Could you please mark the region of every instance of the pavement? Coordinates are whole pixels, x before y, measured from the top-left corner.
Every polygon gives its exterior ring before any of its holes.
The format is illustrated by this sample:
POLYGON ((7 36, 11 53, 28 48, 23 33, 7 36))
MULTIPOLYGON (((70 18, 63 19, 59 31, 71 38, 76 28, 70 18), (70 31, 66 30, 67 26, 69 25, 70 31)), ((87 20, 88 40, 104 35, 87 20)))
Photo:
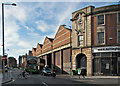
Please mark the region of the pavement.
POLYGON ((4 74, 0 73, 0 85, 3 84, 10 82, 14 79, 12 79, 12 74, 11 76, 10 72, 6 72, 5 74, 5 78, 3 78, 3 75, 4 74))
MULTIPOLYGON (((101 79, 116 79, 120 78, 120 76, 85 76, 86 79, 98 79, 96 78, 101 79)), ((71 76, 67 74, 60 74, 58 75, 57 76, 57 77, 61 77, 62 79, 62 77, 68 79, 66 78, 71 79, 69 78, 76 79, 80 77, 77 75, 73 75, 71 76)), ((80 76, 81 79, 84 79, 82 78, 84 77, 80 76)))
POLYGON ((15 70, 8 70, 8 72, 5 72, 5 77, 3 77, 3 74, 1 70, 0 73, 0 86, 3 84, 9 83, 9 82, 13 81, 14 73, 13 71, 15 70))
POLYGON ((81 75, 80 77, 80 79, 78 75, 73 75, 72 77, 69 75, 63 74, 62 76, 61 74, 56 76, 59 78, 61 78, 71 80, 77 82, 84 82, 82 83, 86 82, 84 83, 95 84, 101 84, 112 85, 113 83, 113 86, 117 86, 115 85, 120 86, 120 76, 85 76, 85 77, 84 79, 81 75))

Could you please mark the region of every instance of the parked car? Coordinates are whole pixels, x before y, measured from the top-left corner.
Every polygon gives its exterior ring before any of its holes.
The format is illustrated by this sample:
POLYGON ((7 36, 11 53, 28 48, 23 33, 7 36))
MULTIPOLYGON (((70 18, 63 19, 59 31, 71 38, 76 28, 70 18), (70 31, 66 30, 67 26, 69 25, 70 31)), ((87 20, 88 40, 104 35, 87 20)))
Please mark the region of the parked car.
POLYGON ((52 74, 52 73, 49 67, 47 66, 45 66, 42 71, 41 74, 42 75, 47 76, 51 76, 52 74))

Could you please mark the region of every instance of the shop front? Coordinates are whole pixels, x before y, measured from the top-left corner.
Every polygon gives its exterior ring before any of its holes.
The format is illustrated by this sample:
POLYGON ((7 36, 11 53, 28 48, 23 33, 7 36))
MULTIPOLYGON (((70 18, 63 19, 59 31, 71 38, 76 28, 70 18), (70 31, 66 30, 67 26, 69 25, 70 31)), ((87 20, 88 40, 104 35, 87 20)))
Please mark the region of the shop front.
POLYGON ((93 57, 92 61, 93 65, 93 75, 120 75, 120 46, 110 46, 108 47, 95 47, 92 49, 93 57))

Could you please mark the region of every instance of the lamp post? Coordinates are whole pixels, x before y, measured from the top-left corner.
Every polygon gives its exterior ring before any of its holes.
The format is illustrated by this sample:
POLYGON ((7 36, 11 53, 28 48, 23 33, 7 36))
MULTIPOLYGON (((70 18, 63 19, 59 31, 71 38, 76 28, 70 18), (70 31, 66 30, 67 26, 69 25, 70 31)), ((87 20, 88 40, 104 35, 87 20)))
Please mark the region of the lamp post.
MULTIPOLYGON (((3 45, 2 43, 3 49, 3 57, 5 53, 4 48, 4 5, 9 5, 16 6, 16 4, 14 3, 11 4, 7 3, 2 3, 2 37, 3 45)), ((5 61, 3 59, 3 78, 5 78, 5 61)))
MULTIPOLYGON (((71 43, 72 43, 71 39, 71 35, 72 31, 70 31, 70 57, 71 69, 70 67, 71 74, 70 75, 72 79, 72 47, 71 43)), ((69 26, 70 28, 71 30, 71 26, 69 26)))

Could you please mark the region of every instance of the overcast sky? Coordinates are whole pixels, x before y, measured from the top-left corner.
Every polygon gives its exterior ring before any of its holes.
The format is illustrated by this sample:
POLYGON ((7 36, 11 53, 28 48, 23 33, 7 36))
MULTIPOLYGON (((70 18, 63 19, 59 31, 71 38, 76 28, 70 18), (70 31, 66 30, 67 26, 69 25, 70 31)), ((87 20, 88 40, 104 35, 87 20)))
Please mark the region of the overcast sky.
MULTIPOLYGON (((83 8, 87 6, 92 5, 96 7, 106 6, 107 5, 118 4, 118 2, 79 2, 73 2, 73 0, 70 1, 72 2, 34 2, 34 0, 32 0, 32 2, 31 3, 30 0, 26 2, 20 1, 21 2, 16 2, 17 6, 9 6, 5 5, 4 7, 5 25, 5 53, 9 54, 8 55, 8 56, 12 56, 18 59, 19 55, 25 55, 23 54, 28 53, 29 50, 32 50, 32 47, 37 47, 37 43, 43 43, 46 36, 53 38, 54 38, 55 35, 60 25, 65 24, 69 26, 72 26, 72 22, 70 20, 72 17, 72 12, 83 8)), ((2 35, 2 16, 1 11, 2 13, 2 6, 1 8, 2 3, 1 1, 0 10, 0 28, 1 26, 0 32, 2 35)), ((0 55, 2 55, 2 37, 0 34, 0 55)), ((12 1, 14 0, 10 0, 12 1)), ((118 1, 120 0, 116 0, 118 1)), ((6 1, 5 3, 7 3, 6 1)))

